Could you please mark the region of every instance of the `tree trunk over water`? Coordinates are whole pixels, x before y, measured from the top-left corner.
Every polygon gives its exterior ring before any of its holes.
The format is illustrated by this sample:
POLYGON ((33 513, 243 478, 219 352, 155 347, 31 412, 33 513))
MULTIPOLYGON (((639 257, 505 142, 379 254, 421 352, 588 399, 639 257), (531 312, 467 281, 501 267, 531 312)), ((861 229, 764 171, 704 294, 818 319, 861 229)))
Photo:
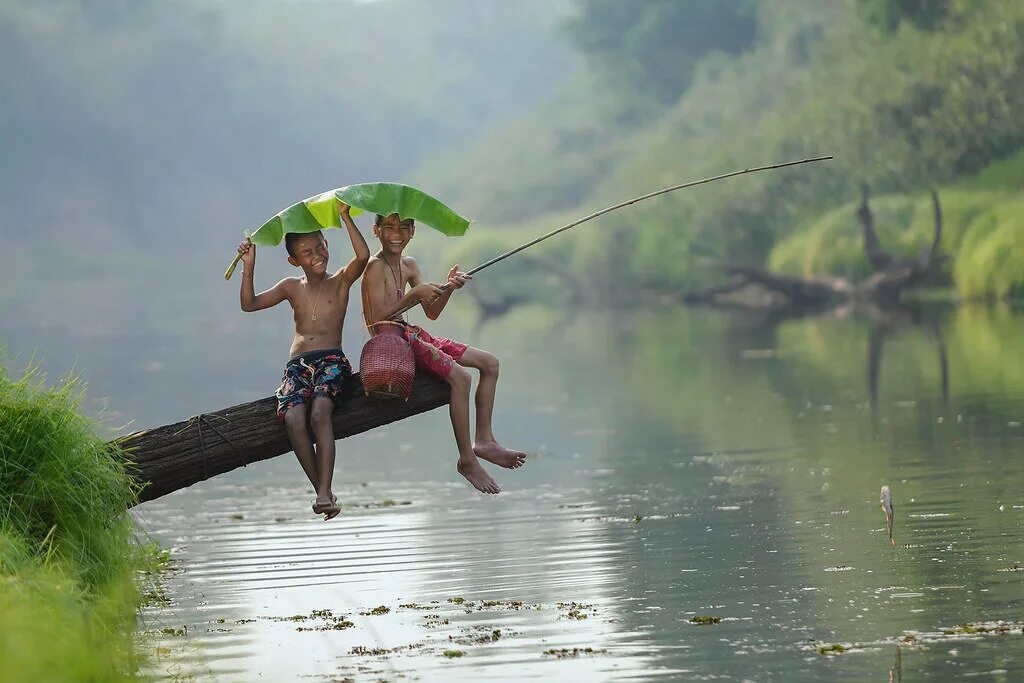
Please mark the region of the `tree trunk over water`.
MULTIPOLYGON (((196 416, 181 422, 131 434, 118 439, 118 444, 127 451, 130 462, 128 469, 143 488, 139 500, 145 502, 248 464, 280 455, 292 450, 284 425, 276 417, 276 398, 267 398, 196 416)), ((424 374, 417 374, 410 400, 381 402, 365 396, 358 373, 346 384, 336 405, 333 420, 335 438, 339 439, 354 435, 446 405, 450 399, 450 388, 446 383, 424 374)))

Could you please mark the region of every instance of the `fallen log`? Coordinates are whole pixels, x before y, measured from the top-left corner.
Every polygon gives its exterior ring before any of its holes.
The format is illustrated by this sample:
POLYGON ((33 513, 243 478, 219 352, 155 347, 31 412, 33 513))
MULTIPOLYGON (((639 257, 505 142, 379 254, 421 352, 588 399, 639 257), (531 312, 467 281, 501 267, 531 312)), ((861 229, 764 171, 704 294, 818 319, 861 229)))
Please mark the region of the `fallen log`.
POLYGON ((721 268, 730 278, 727 283, 683 293, 683 301, 690 304, 731 305, 730 296, 752 286, 777 295, 776 299, 746 296, 747 301, 766 300, 779 309, 803 313, 825 310, 850 303, 888 308, 898 307, 904 291, 918 285, 936 273, 939 265, 948 258, 940 252, 943 225, 941 205, 936 191, 931 192, 934 216, 933 238, 915 259, 897 257, 884 250, 878 237, 869 203, 869 191, 865 185, 856 215, 861 228, 863 249, 873 272, 868 278, 855 283, 844 277, 825 276, 801 277, 775 273, 741 265, 721 264, 721 268))
MULTIPOLYGON (((276 418, 276 398, 269 397, 214 412, 197 415, 187 420, 121 437, 117 442, 127 453, 129 472, 143 488, 139 500, 145 502, 237 468, 286 453, 292 450, 285 428, 276 418)), ((446 405, 450 399, 450 388, 446 383, 424 374, 417 374, 410 400, 382 402, 366 397, 357 372, 345 386, 335 408, 333 419, 335 438, 342 439, 446 405)))

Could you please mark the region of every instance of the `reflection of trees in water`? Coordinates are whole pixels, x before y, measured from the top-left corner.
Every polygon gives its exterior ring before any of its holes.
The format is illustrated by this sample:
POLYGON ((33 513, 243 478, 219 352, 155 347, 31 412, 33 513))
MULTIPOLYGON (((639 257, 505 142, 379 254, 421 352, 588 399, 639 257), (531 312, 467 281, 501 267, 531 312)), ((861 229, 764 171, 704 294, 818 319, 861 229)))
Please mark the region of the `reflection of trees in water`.
POLYGON ((893 309, 878 312, 878 316, 870 330, 868 345, 867 380, 868 393, 873 427, 877 432, 878 424, 878 400, 883 352, 886 341, 890 338, 908 330, 918 330, 934 343, 939 367, 942 406, 949 406, 949 372, 948 357, 944 337, 938 320, 933 318, 925 319, 916 309, 893 309))
MULTIPOLYGON (((731 324, 720 316, 667 311, 581 316, 579 335, 563 330, 563 343, 579 355, 578 365, 600 366, 607 371, 598 390, 614 395, 603 422, 611 429, 605 456, 618 484, 628 491, 648 487, 652 499, 665 499, 671 490, 694 516, 636 527, 642 558, 623 570, 629 587, 645 586, 656 595, 680 597, 680 610, 626 615, 627 623, 653 626, 676 639, 690 638, 690 631, 680 632, 680 611, 737 599, 733 575, 727 568, 751 566, 751 553, 733 538, 704 544, 705 528, 715 520, 707 482, 715 475, 698 467, 672 469, 671 464, 697 451, 726 451, 715 459, 727 467, 718 474, 752 482, 753 486, 729 485, 729 495, 748 495, 772 511, 757 520, 774 546, 800 567, 823 565, 821 546, 794 538, 790 520, 801 514, 815 517, 877 497, 879 483, 895 481, 898 544, 918 543, 923 549, 907 552, 897 568, 883 555, 864 561, 879 565, 876 577, 834 582, 832 595, 863 601, 876 580, 915 586, 961 585, 964 595, 978 596, 993 583, 991 574, 963 570, 972 552, 1000 552, 998 528, 1006 522, 992 517, 992 499, 958 492, 955 486, 991 490, 986 479, 1002 475, 1007 485, 1024 482, 1024 470, 1013 462, 1005 421, 1019 407, 1024 385, 980 384, 969 362, 980 359, 995 366, 1008 362, 1000 353, 990 357, 974 345, 975 335, 994 335, 1010 350, 1024 323, 996 325, 988 313, 968 312, 969 322, 958 319, 967 309, 916 307, 753 325, 731 324), (953 516, 937 528, 906 518, 908 488, 918 490, 917 510, 948 510, 953 516), (756 445, 790 447, 785 457, 763 459, 763 469, 747 467, 753 461, 731 449, 756 445), (684 587, 677 572, 689 554, 701 557, 702 576, 684 587), (956 540, 962 543, 945 554, 946 563, 930 561, 939 546, 956 540), (832 469, 831 481, 843 485, 825 489, 814 470, 832 469), (886 404, 880 397, 886 385, 902 400, 886 404), (594 326, 602 328, 601 344, 586 344, 594 326), (959 396, 952 393, 952 372, 960 371, 959 396), (964 428, 952 431, 958 413, 965 417, 964 428)), ((962 621, 947 592, 937 591, 919 598, 920 614, 889 613, 880 619, 878 637, 897 635, 901 630, 962 621)), ((845 606, 828 606, 821 597, 809 597, 798 610, 809 632, 843 634, 855 629, 845 606)), ((841 549, 860 547, 879 512, 876 505, 854 510, 845 524, 833 524, 822 541, 841 549)), ((748 570, 744 584, 752 595, 767 586, 777 586, 779 595, 807 580, 768 566, 748 570)), ((976 608, 995 604, 983 597, 976 608)))

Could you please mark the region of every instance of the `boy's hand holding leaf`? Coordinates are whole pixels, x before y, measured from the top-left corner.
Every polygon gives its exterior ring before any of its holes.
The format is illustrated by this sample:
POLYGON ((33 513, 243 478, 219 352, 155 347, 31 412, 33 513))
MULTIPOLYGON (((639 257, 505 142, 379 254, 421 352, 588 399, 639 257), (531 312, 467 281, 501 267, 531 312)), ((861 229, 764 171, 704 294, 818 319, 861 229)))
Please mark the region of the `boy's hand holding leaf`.
POLYGON ((251 272, 255 263, 256 255, 256 247, 251 241, 249 237, 248 237, 239 245, 238 250, 240 259, 246 268, 244 270, 251 272))

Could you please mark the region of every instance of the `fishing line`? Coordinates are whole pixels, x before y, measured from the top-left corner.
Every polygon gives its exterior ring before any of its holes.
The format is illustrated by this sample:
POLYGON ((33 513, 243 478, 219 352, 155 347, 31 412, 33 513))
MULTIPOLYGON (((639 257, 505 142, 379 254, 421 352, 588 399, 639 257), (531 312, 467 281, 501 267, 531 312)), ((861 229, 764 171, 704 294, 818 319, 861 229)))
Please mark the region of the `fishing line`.
MULTIPOLYGON (((552 231, 521 245, 467 271, 467 275, 472 275, 540 242, 593 219, 613 211, 659 195, 740 175, 833 159, 832 155, 823 156, 734 171, 716 176, 688 182, 651 192, 600 210, 552 231)), ((391 316, 393 320, 420 303, 416 302, 405 307, 391 316)), ((445 291, 451 287, 446 283, 440 286, 441 291, 445 291)))

